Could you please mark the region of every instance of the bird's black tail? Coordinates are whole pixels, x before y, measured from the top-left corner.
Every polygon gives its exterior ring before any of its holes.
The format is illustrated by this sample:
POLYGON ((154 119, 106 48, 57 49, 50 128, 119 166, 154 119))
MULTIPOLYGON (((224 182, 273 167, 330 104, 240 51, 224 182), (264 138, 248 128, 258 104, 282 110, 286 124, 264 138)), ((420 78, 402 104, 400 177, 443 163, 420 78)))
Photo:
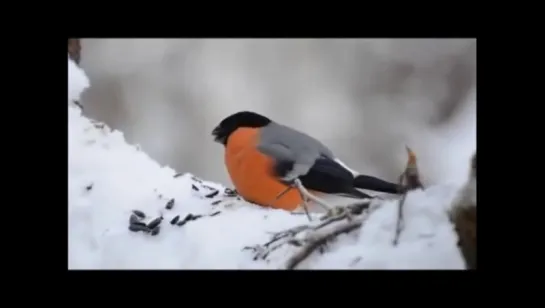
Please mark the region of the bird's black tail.
POLYGON ((387 193, 394 194, 398 194, 401 190, 399 185, 389 182, 380 179, 375 177, 364 175, 357 175, 354 180, 354 187, 361 189, 373 190, 374 191, 387 193))
MULTIPOLYGON (((299 178, 304 187, 308 189, 324 193, 353 198, 370 198, 372 197, 356 189, 353 184, 354 182, 354 177, 351 172, 333 160, 326 158, 321 158, 316 160, 313 166, 308 173, 300 177, 299 178)), ((291 165, 281 162, 276 164, 277 174, 282 175, 282 172, 289 170, 293 167, 293 162, 291 165)))
POLYGON ((349 188, 347 187, 342 193, 338 193, 335 195, 342 196, 352 198, 365 199, 369 199, 373 197, 360 191, 355 188, 351 187, 349 188))

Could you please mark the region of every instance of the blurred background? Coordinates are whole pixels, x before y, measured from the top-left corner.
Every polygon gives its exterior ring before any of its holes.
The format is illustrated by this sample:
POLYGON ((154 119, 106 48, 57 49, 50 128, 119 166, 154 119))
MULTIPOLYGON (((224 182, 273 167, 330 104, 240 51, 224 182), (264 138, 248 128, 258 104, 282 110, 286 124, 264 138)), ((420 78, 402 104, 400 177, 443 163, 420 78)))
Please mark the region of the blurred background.
POLYGON ((86 115, 123 132, 130 143, 138 144, 159 163, 173 167, 179 172, 190 172, 205 179, 230 183, 224 167, 222 146, 213 142, 210 132, 224 117, 241 110, 250 110, 265 114, 274 120, 301 130, 323 141, 346 163, 360 172, 396 181, 406 162, 405 145, 409 145, 417 154, 424 183, 459 182, 467 178, 470 156, 476 149, 476 39, 82 39, 81 64, 91 80, 91 86, 82 97, 86 115))

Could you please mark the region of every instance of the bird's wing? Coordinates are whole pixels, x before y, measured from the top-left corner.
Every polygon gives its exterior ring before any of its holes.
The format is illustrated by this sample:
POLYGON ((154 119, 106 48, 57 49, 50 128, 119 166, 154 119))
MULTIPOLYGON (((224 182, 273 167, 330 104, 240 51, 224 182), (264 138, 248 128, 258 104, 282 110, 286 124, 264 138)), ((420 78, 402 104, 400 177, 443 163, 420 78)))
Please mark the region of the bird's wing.
POLYGON ((274 124, 262 129, 258 149, 263 153, 275 159, 275 165, 274 169, 278 177, 282 180, 288 182, 296 178, 300 179, 303 185, 309 189, 329 193, 343 193, 353 195, 353 182, 354 178, 351 170, 345 167, 340 163, 336 161, 331 150, 314 138, 285 126, 274 124))
POLYGON ((268 144, 280 144, 288 149, 296 163, 308 164, 312 164, 318 157, 323 156, 333 158, 333 152, 319 141, 310 136, 289 127, 273 123, 272 123, 261 129, 260 138, 260 145, 266 146, 268 144))
POLYGON ((279 177, 286 181, 290 181, 301 176, 306 174, 320 156, 332 157, 331 151, 317 140, 307 135, 283 125, 272 123, 261 129, 260 137, 258 147, 261 152, 275 159, 278 164, 279 177))
POLYGON ((270 142, 259 144, 257 148, 262 153, 273 159, 274 162, 273 171, 275 175, 282 180, 288 182, 298 177, 302 174, 306 174, 312 165, 312 163, 306 164, 297 163, 297 157, 291 148, 281 143, 275 143, 270 142))
POLYGON ((308 173, 300 177, 302 184, 307 188, 315 191, 319 191, 324 193, 341 195, 354 198, 368 198, 371 197, 359 191, 353 186, 354 178, 352 172, 334 160, 323 156, 316 160, 314 164, 311 168, 308 173))
POLYGON ((269 143, 260 143, 257 147, 260 152, 272 158, 277 161, 289 161, 294 162, 296 158, 295 155, 291 149, 281 143, 267 142, 269 143))

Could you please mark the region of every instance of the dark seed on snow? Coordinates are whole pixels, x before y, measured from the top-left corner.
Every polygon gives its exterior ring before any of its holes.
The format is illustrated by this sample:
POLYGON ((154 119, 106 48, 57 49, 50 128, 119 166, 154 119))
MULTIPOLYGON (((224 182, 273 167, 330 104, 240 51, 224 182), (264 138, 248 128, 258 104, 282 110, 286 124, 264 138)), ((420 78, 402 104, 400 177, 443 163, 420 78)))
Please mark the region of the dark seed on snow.
POLYGON ((198 187, 193 184, 192 185, 192 189, 196 191, 199 191, 198 187))
POLYGON ((175 178, 176 178, 183 175, 183 173, 178 173, 173 176, 175 178))
POLYGON ((146 232, 150 232, 151 230, 147 227, 144 225, 136 224, 132 224, 130 225, 129 226, 129 230, 133 232, 143 231, 146 232))
POLYGON ((169 200, 165 206, 165 208, 169 210, 173 208, 175 201, 175 199, 173 198, 169 200))
POLYGON ((170 222, 170 224, 174 225, 175 224, 179 221, 180 216, 178 215, 174 217, 170 222))
POLYGON ((224 192, 225 195, 230 196, 236 196, 238 194, 236 190, 231 190, 233 189, 226 188, 224 192))
POLYGON ((222 200, 217 200, 213 202, 212 201, 211 205, 216 205, 222 202, 222 200))
POLYGON ((210 214, 210 218, 211 217, 215 216, 221 213, 220 211, 216 211, 218 212, 213 212, 215 213, 210 214))
POLYGON ((134 214, 131 214, 129 221, 130 225, 131 224, 139 222, 140 218, 134 214))
POLYGON ((85 187, 87 191, 90 191, 93 187, 93 183, 89 184, 89 185, 85 187))
POLYGON ((204 196, 207 198, 212 198, 219 194, 219 191, 217 190, 213 192, 204 196))
POLYGON ((142 219, 146 217, 145 213, 144 213, 141 211, 137 210, 133 210, 133 213, 137 216, 142 219))
POLYGON ((160 230, 160 226, 156 226, 152 231, 151 229, 151 235, 154 236, 158 234, 160 230))
POLYGON ((140 221, 136 222, 130 224, 135 225, 143 226, 147 228, 146 224, 140 221))
POLYGON ((73 101, 73 103, 77 106, 83 111, 83 109, 84 109, 82 104, 77 101, 73 101))
POLYGON ((157 217, 159 218, 156 218, 150 222, 149 222, 147 226, 149 229, 153 229, 158 226, 159 226, 159 225, 163 219, 162 217, 157 217))
POLYGON ((186 224, 187 220, 183 220, 176 223, 177 226, 182 226, 186 224))

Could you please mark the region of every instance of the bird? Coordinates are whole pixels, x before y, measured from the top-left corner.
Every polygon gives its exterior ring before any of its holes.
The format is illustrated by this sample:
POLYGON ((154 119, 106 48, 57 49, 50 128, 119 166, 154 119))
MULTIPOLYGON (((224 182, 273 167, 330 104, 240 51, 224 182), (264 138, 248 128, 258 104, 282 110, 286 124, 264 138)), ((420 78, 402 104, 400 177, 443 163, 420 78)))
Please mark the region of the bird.
POLYGON ((358 199, 373 198, 357 189, 366 189, 395 194, 401 191, 399 185, 370 176, 362 175, 351 169, 335 156, 331 150, 318 140, 302 132, 276 122, 265 116, 251 111, 239 111, 224 118, 212 131, 213 140, 225 147, 224 160, 229 175, 236 190, 245 200, 259 205, 293 211, 302 205, 308 217, 308 200, 313 201, 327 210, 332 209, 330 205, 316 194, 341 196, 358 199))

